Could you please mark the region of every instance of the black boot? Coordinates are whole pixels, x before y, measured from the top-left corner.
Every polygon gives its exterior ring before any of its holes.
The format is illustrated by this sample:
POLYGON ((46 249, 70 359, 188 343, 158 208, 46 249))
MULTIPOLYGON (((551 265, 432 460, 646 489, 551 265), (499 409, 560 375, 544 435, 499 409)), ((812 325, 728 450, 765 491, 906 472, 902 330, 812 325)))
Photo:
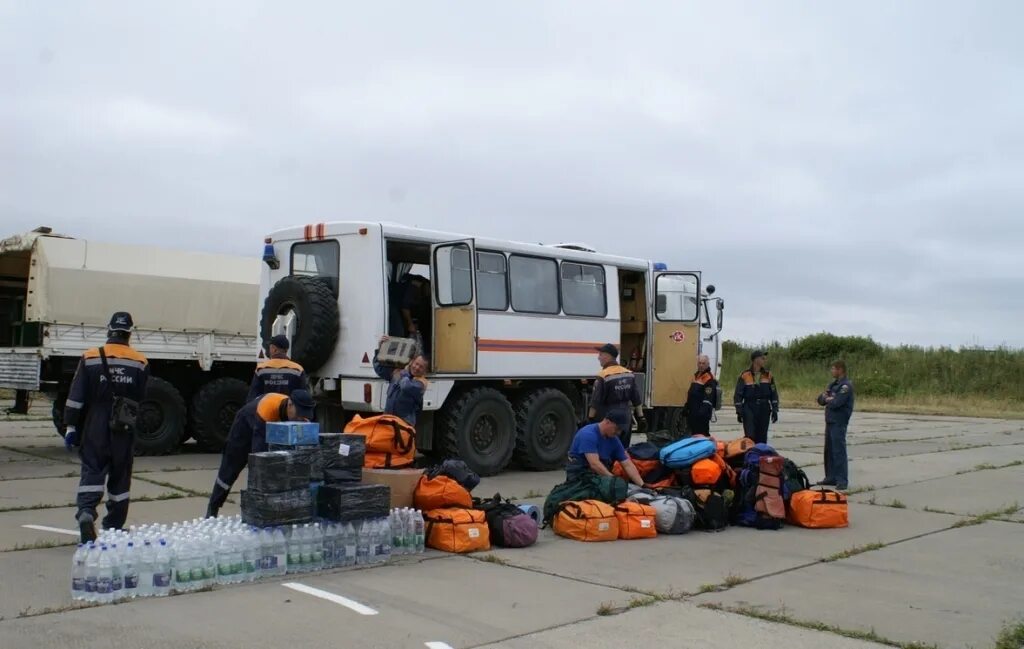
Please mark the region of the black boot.
POLYGON ((80 538, 80 542, 84 544, 95 541, 98 538, 95 530, 94 520, 88 516, 84 516, 79 519, 80 538))

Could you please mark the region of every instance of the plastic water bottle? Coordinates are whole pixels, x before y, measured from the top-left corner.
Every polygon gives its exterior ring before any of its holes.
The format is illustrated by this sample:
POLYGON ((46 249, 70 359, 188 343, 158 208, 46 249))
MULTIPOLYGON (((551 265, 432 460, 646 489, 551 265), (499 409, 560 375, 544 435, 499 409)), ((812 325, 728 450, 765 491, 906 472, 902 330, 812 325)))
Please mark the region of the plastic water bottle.
POLYGON ((320 527, 322 538, 321 554, 322 556, 322 569, 328 569, 334 567, 334 549, 335 543, 333 525, 329 522, 324 521, 320 527))
POLYGON ((87 551, 85 544, 79 544, 73 556, 72 563, 71 596, 73 600, 86 600, 86 570, 85 563, 87 551))
POLYGON ((122 601, 125 597, 122 560, 122 553, 115 542, 110 547, 109 557, 111 561, 112 576, 111 587, 111 601, 116 602, 122 601))
POLYGON ((364 565, 368 563, 370 554, 370 531, 368 521, 360 521, 355 524, 356 540, 356 565, 364 565))
POLYGON ((393 534, 389 518, 381 518, 379 521, 381 532, 380 537, 382 542, 381 547, 381 562, 385 563, 390 561, 392 553, 392 536, 393 534))
POLYGON ((91 602, 98 601, 97 596, 98 562, 101 550, 92 543, 87 546, 87 552, 85 562, 86 569, 85 600, 91 602))
POLYGON ((300 569, 301 565, 301 553, 298 529, 298 525, 292 525, 286 535, 287 559, 287 574, 297 573, 300 569))
POLYGON ((123 566, 124 594, 127 599, 133 599, 137 597, 139 592, 139 583, 140 577, 138 565, 139 558, 134 543, 129 540, 123 554, 123 566))
POLYGON ((138 597, 147 597, 153 595, 153 576, 154 552, 150 539, 145 539, 139 553, 138 574, 138 597))
POLYGON ((228 537, 225 535, 220 535, 217 540, 216 560, 217 566, 217 584, 225 584, 229 583, 232 569, 231 558, 232 551, 228 537))
POLYGON ((102 545, 99 557, 96 584, 96 601, 102 603, 108 603, 112 601, 113 573, 113 564, 107 547, 102 545))
POLYGON ((209 586, 215 583, 217 575, 216 558, 216 547, 213 535, 208 536, 202 535, 199 541, 199 555, 201 559, 201 564, 203 568, 202 579, 198 587, 204 587, 209 586))
POLYGON ((424 521, 421 510, 415 510, 413 517, 414 525, 415 545, 416 553, 423 553, 425 550, 425 521, 424 521))
POLYGON ((247 541, 246 570, 246 581, 252 582, 258 580, 262 575, 261 565, 262 561, 262 548, 259 530, 254 527, 246 527, 245 537, 247 541))
POLYGON ((155 552, 153 564, 152 591, 154 595, 158 597, 166 596, 170 593, 171 579, 171 557, 170 550, 167 545, 165 539, 161 538, 155 552))
POLYGON ((409 508, 404 508, 401 512, 400 516, 403 524, 403 543, 405 554, 416 554, 416 548, 415 514, 413 510, 409 508))
POLYGON ((274 567, 274 572, 275 576, 284 576, 288 571, 288 555, 287 540, 282 529, 279 527, 274 529, 273 536, 274 541, 273 550, 275 556, 274 567))
POLYGON ((260 556, 260 576, 271 576, 274 572, 276 566, 274 564, 276 559, 273 549, 273 530, 266 528, 259 532, 260 556))

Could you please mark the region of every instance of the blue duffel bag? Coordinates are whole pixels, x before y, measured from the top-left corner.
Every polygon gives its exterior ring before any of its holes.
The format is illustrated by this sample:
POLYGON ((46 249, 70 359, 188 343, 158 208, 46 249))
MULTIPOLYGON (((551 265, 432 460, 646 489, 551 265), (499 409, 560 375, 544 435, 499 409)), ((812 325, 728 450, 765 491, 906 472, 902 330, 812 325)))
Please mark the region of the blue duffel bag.
POLYGON ((683 469, 688 468, 698 461, 713 456, 716 451, 716 442, 706 437, 692 437, 677 441, 660 449, 660 461, 664 466, 674 469, 683 469))

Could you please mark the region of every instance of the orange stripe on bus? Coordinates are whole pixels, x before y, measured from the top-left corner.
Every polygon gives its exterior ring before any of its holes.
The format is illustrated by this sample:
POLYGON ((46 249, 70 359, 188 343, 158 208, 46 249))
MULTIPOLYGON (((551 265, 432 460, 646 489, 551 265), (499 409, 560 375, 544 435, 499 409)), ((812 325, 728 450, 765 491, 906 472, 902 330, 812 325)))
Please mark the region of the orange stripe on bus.
POLYGON ((317 239, 321 240, 325 239, 325 223, 318 223, 316 227, 316 233, 317 239))
POLYGON ((478 346, 479 351, 500 352, 540 353, 595 354, 601 343, 584 343, 564 341, 536 341, 514 340, 480 339, 478 346))

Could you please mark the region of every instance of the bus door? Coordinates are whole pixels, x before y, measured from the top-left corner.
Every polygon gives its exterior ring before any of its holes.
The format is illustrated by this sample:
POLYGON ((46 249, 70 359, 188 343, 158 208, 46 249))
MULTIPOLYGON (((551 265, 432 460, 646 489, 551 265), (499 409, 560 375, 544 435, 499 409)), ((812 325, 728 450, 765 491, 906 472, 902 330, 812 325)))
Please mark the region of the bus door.
POLYGON ((684 403, 695 370, 701 331, 700 312, 700 276, 698 272, 655 272, 653 281, 654 307, 652 317, 653 333, 650 337, 649 369, 651 405, 655 407, 681 407, 684 403))
POLYGON ((472 239, 431 245, 431 269, 433 316, 433 327, 432 368, 435 373, 476 373, 478 330, 476 287, 476 257, 474 243, 472 239))

